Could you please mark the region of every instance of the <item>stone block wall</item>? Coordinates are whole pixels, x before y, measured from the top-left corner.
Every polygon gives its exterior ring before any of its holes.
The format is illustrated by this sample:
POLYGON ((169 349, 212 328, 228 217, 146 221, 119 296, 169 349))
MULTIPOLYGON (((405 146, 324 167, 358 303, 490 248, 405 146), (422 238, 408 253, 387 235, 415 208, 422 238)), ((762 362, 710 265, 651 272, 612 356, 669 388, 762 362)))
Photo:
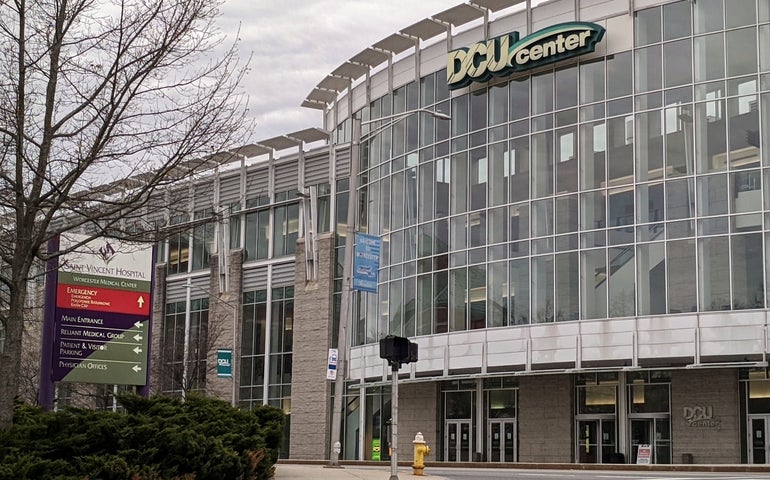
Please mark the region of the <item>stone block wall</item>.
POLYGON ((429 382, 425 383, 399 384, 399 407, 398 444, 399 450, 398 461, 413 461, 413 441, 416 433, 421 432, 431 451, 426 461, 436 461, 439 457, 439 443, 440 428, 437 416, 438 395, 436 383, 429 382))
POLYGON ((518 419, 519 447, 519 462, 556 463, 572 463, 573 442, 572 423, 573 425, 572 400, 573 387, 570 375, 544 375, 540 376, 523 376, 520 381, 518 419))

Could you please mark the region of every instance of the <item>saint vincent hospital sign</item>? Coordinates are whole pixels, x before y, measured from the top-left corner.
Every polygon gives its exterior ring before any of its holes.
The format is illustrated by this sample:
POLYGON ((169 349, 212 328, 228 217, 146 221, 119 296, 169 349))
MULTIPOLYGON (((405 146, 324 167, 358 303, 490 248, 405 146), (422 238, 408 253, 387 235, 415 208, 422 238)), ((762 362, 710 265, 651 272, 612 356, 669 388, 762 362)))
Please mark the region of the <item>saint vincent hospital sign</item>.
POLYGON ((538 31, 521 39, 517 31, 449 52, 447 63, 447 82, 450 89, 462 88, 473 82, 485 82, 496 76, 503 76, 595 51, 595 46, 603 37, 605 29, 597 24, 586 22, 569 22, 555 25, 538 31))

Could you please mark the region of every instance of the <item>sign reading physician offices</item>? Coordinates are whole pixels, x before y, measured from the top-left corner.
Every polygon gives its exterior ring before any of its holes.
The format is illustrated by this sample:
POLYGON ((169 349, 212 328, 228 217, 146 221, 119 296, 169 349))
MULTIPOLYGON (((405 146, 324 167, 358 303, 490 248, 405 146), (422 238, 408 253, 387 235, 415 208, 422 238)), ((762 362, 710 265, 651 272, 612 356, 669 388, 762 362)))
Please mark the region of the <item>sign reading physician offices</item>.
MULTIPOLYGON (((126 242, 117 239, 97 238, 86 243, 60 258, 55 291, 54 330, 52 377, 53 381, 140 385, 147 385, 147 364, 150 327, 151 293, 154 258, 152 245, 126 242)), ((89 238, 81 235, 69 234, 60 236, 60 250, 66 250, 89 238)))
POLYGON ((447 64, 447 82, 450 89, 462 88, 473 82, 485 82, 496 76, 503 76, 595 51, 595 46, 603 37, 606 29, 594 23, 584 22, 567 22, 542 29, 521 39, 517 31, 449 52, 447 64))

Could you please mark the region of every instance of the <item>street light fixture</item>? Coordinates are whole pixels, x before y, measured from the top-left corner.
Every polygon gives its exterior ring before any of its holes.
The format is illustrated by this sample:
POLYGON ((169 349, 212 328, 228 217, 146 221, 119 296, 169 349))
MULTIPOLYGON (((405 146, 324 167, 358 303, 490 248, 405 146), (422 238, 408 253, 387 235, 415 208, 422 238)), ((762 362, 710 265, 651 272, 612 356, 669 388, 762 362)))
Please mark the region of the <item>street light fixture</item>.
MULTIPOLYGON (((375 136, 410 115, 424 113, 439 119, 448 120, 452 118, 447 114, 425 108, 418 108, 362 122, 361 117, 353 116, 352 123, 351 161, 350 168, 349 195, 344 253, 343 279, 338 337, 338 353, 337 376, 335 380, 330 444, 329 467, 339 467, 339 456, 341 449, 341 424, 347 343, 347 324, 350 319, 351 289, 356 211, 357 202, 358 176, 361 143, 375 136), (362 134, 362 126, 377 122, 386 122, 366 134, 362 134)), ((391 473, 390 480, 397 480, 397 392, 392 392, 392 437, 391 473)), ((393 373, 397 380, 397 372, 393 373)))

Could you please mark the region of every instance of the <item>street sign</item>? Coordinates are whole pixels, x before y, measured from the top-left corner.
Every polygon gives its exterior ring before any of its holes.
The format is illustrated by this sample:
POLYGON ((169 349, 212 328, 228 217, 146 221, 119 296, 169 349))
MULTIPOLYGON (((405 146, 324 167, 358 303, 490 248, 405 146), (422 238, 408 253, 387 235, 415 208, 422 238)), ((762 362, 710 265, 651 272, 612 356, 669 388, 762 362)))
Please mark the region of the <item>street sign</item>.
POLYGON ((639 444, 637 452, 637 459, 636 464, 651 464, 652 450, 651 445, 647 444, 639 444))
MULTIPOLYGON (((60 258, 55 291, 54 331, 52 381, 137 385, 147 385, 147 364, 149 345, 152 276, 154 263, 151 245, 125 242, 116 239, 98 238, 86 243, 60 258)), ((60 236, 60 250, 68 249, 89 238, 82 235, 69 234, 60 236)))
POLYGON ((338 349, 330 348, 328 354, 327 379, 330 380, 336 380, 337 376, 338 353, 338 349))
POLYGON ((232 378, 232 349, 217 349, 217 377, 222 378, 232 378))

